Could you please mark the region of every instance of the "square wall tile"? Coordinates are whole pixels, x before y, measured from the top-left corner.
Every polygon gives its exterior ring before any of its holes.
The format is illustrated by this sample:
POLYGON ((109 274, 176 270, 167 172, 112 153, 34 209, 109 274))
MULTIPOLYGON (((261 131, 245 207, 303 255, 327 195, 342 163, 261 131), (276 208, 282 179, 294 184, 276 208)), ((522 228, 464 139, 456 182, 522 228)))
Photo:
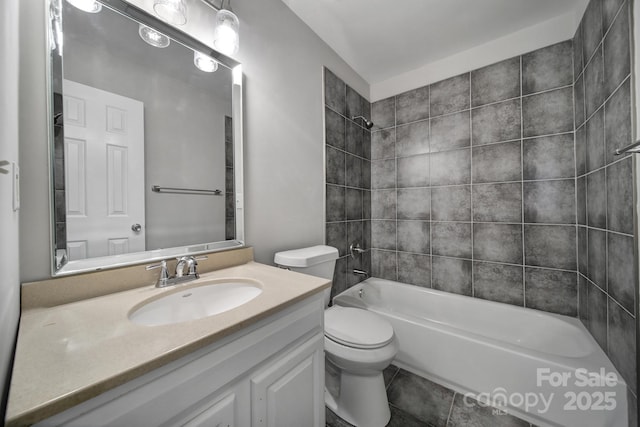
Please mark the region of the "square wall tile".
POLYGON ((585 326, 586 327, 588 320, 588 292, 589 284, 586 278, 580 274, 578 274, 578 316, 585 326))
POLYGON ((362 141, 362 157, 367 160, 371 161, 371 133, 370 131, 366 129, 362 129, 363 138, 362 141))
POLYGON ((374 124, 373 131, 388 128, 395 126, 395 97, 391 97, 372 103, 371 106, 371 120, 374 124))
POLYGON ((573 84, 573 56, 572 41, 568 40, 563 42, 548 46, 526 54, 522 56, 522 89, 524 95, 543 91, 573 84))
POLYGON ((521 122, 522 118, 521 105, 521 101, 519 98, 510 100, 473 109, 472 112, 472 132, 473 145, 481 145, 489 143, 520 139, 521 137, 521 122))
POLYGON ((432 219, 435 221, 471 221, 471 191, 470 186, 454 186, 452 187, 442 187, 432 188, 431 193, 431 199, 432 219))
POLYGON ((346 220, 356 220, 363 219, 363 191, 361 190, 346 188, 345 193, 345 198, 346 220))
POLYGON ((345 137, 346 133, 345 120, 341 115, 328 108, 325 108, 325 124, 326 144, 344 150, 345 148, 345 137))
POLYGON ((425 86, 401 94, 396 96, 396 121, 397 125, 408 123, 429 118, 429 86, 425 86))
POLYGON ((356 90, 355 90, 348 85, 346 85, 346 103, 345 116, 350 119, 353 117, 363 115, 362 110, 362 106, 361 97, 356 90))
POLYGON ((575 126, 578 127, 584 123, 585 119, 585 99, 584 76, 580 75, 574 85, 574 112, 575 126))
POLYGON ((473 261, 473 278, 474 296, 478 298, 520 306, 524 306, 524 296, 523 267, 502 264, 473 261))
POLYGON ((396 252, 371 249, 372 276, 394 281, 398 280, 397 273, 397 265, 396 252))
POLYGON ((518 223, 522 221, 522 187, 521 183, 508 183, 504 184, 481 184, 473 185, 472 198, 472 204, 473 220, 481 222, 513 222, 518 223))
POLYGON ((523 176, 524 180, 533 180, 559 178, 570 178, 575 176, 574 149, 574 138, 573 133, 569 133, 559 135, 523 140, 523 176))
POLYGON ((430 159, 431 177, 431 186, 470 184, 470 170, 471 154, 469 149, 454 150, 456 151, 441 152, 432 154, 430 159))
POLYGON ((470 296, 472 295, 472 262, 468 260, 439 257, 432 257, 432 288, 443 291, 470 296))
POLYGON ((637 392, 636 383, 636 327, 634 318, 617 304, 609 298, 608 303, 608 349, 607 354, 628 385, 634 393, 637 392))
POLYGON ((325 104, 332 109, 340 114, 344 115, 346 108, 346 86, 344 82, 328 69, 324 67, 325 100, 325 104))
POLYGON ((621 6, 624 2, 624 0, 602 0, 603 27, 603 31, 605 34, 613 22, 613 21, 621 6))
POLYGON ((448 256, 460 258, 471 258, 472 247, 471 232, 471 223, 465 223, 431 222, 432 255, 448 256))
POLYGON ((588 274, 587 276, 591 281, 604 290, 606 290, 607 264, 606 259, 606 232, 599 230, 589 228, 587 232, 588 238, 588 274))
POLYGON ((608 230, 615 231, 633 235, 633 182, 632 159, 628 157, 610 166, 606 169, 607 191, 607 210, 608 230))
POLYGON ((362 188, 366 189, 367 190, 371 190, 371 161, 362 159, 362 176, 361 174, 362 181, 362 188))
POLYGON ((573 42, 573 51, 574 59, 573 63, 574 69, 574 79, 582 73, 584 66, 585 61, 583 59, 583 36, 582 21, 578 27, 574 35, 573 42))
POLYGON ((634 265, 634 240, 632 236, 627 236, 614 233, 607 233, 608 244, 607 245, 607 273, 608 277, 607 282, 607 288, 609 295, 615 299, 619 304, 632 314, 635 314, 635 288, 634 265))
POLYGON ((326 182, 331 184, 344 185, 345 183, 345 153, 328 145, 326 147, 326 182))
POLYGON ((496 144, 473 148, 473 182, 478 183, 499 182, 520 181, 522 176, 521 145, 520 141, 496 144))
POLYGON ((577 210, 576 208, 577 216, 577 223, 581 225, 587 225, 586 189, 586 177, 581 177, 576 180, 576 194, 577 210))
POLYGON ((592 59, 587 65, 584 73, 585 95, 585 110, 587 118, 591 116, 602 104, 605 98, 604 77, 604 64, 602 47, 599 47, 592 59))
POLYGON ((523 259, 522 256, 523 251, 522 236, 522 225, 518 224, 503 224, 475 223, 473 226, 473 258, 478 260, 500 262, 515 264, 522 264, 523 259))
POLYGON ((586 125, 584 125, 575 131, 575 145, 576 167, 576 176, 580 176, 586 174, 586 166, 587 146, 586 129, 586 125))
POLYGON ((326 221, 343 221, 346 219, 345 206, 345 188, 343 187, 331 185, 326 185, 326 221))
POLYGON ((473 107, 500 101, 517 97, 520 95, 520 57, 518 56, 475 70, 471 72, 471 99, 473 107))
POLYGON ((395 158, 395 145, 396 133, 395 128, 391 128, 371 133, 371 160, 390 159, 395 158))
POLYGON ((589 331, 604 351, 607 352, 607 309, 607 296, 600 288, 589 282, 588 297, 588 327, 589 331))
POLYGON ((429 120, 425 120, 423 121, 415 122, 405 125, 400 126, 396 128, 396 156, 401 157, 429 153, 429 120))
POLYGON ((423 221, 397 221, 397 250, 399 251, 416 253, 421 254, 430 254, 430 226, 429 222, 423 221))
POLYGON ((467 147, 470 145, 470 111, 463 111, 463 112, 440 116, 431 120, 430 141, 430 152, 451 150, 452 149, 467 147))
POLYGON ((412 187, 424 187, 429 186, 429 171, 430 167, 429 158, 429 154, 409 157, 399 158, 398 157, 396 166, 397 168, 397 185, 399 188, 412 187))
POLYGON ((606 36, 603 43, 604 61, 604 94, 606 98, 615 90, 631 72, 630 22, 629 21, 629 2, 627 2, 618 15, 606 36))
POLYGON ((346 186, 360 188, 364 188, 363 169, 363 160, 359 157, 350 154, 346 154, 346 186))
POLYGON ((350 120, 346 120, 346 138, 345 142, 346 146, 346 151, 357 156, 363 157, 364 152, 363 147, 363 131, 361 127, 350 120))
POLYGON ((375 190, 371 192, 371 215, 372 219, 396 219, 397 202, 396 197, 396 189, 391 189, 389 190, 375 190))
POLYGON ((544 181, 526 182, 523 184, 524 210, 524 222, 529 223, 570 224, 576 224, 575 201, 575 179, 564 180, 544 181))
POLYGON ((583 53, 585 65, 587 63, 595 51, 603 36, 602 19, 602 0, 593 0, 590 1, 582 19, 583 25, 583 53))
POLYGON ((575 272, 569 272, 537 268, 525 267, 525 302, 527 307, 570 316, 577 316, 577 277, 575 272))
POLYGON ((604 129, 604 109, 600 109, 587 121, 586 126, 587 150, 586 154, 587 172, 590 172, 604 166, 605 162, 604 129))
POLYGON ((347 256, 347 230, 345 222, 337 222, 333 223, 326 223, 326 245, 334 247, 339 250, 339 256, 347 256))
POLYGON ((366 191, 363 191, 363 219, 371 219, 372 217, 372 211, 371 213, 372 208, 371 195, 372 192, 368 190, 364 190, 366 191))
POLYGON ((607 165, 629 154, 621 155, 615 155, 615 149, 623 147, 633 142, 632 135, 631 102, 630 94, 631 92, 631 81, 629 78, 613 95, 607 102, 605 108, 605 120, 604 131, 606 159, 607 165))
POLYGON ((573 97, 573 87, 564 88, 525 97, 522 100, 523 132, 525 137, 530 137, 561 133, 573 131, 574 124, 573 97))
POLYGON ((529 266, 536 266, 572 270, 576 270, 576 226, 543 225, 524 225, 525 251, 525 264, 529 266))
POLYGON ((409 188, 405 189, 397 189, 397 219, 428 220, 432 217, 430 216, 431 206, 431 190, 428 188, 409 188))
POLYGON ((606 229, 606 210, 607 208, 605 174, 605 170, 601 169, 586 176, 587 212, 587 224, 591 227, 606 229))
POLYGON ((396 188, 396 159, 388 159, 386 160, 371 161, 371 185, 372 189, 381 189, 396 188))
POLYGON ((586 227, 578 227, 577 235, 578 255, 578 271, 586 277, 588 274, 588 247, 587 236, 588 232, 586 227))
POLYGON ((423 255, 399 252, 397 255, 398 269, 398 280, 403 283, 411 284, 424 287, 431 287, 431 257, 427 255, 423 255))
POLYGON ((372 232, 372 248, 379 249, 396 250, 396 221, 389 221, 375 220, 371 222, 372 232))
POLYGON ((450 78, 431 85, 430 104, 430 112, 432 118, 440 115, 461 111, 470 108, 470 73, 466 73, 461 75, 450 78))

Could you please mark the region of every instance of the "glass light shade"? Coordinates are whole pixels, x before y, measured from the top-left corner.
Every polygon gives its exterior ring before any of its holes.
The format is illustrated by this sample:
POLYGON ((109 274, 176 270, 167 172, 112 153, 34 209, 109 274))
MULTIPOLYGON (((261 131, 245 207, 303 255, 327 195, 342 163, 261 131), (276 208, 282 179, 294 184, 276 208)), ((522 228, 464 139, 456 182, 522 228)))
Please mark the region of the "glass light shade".
POLYGON ((194 63, 197 68, 205 72, 215 72, 218 68, 218 62, 212 58, 206 55, 196 51, 194 53, 194 63))
POLYGON ((154 5, 153 7, 155 12, 161 19, 170 24, 176 26, 180 26, 186 24, 187 20, 187 8, 184 0, 154 0, 154 5))
POLYGON ((102 4, 94 0, 67 0, 68 3, 79 9, 89 13, 96 13, 100 12, 102 8, 102 4))
POLYGON ((230 11, 225 9, 220 9, 216 16, 216 26, 214 31, 213 40, 214 47, 220 52, 227 55, 235 54, 239 48, 239 21, 236 15, 230 11))
POLYGON ((142 39, 147 43, 152 46, 160 48, 164 48, 170 45, 170 38, 147 26, 140 24, 139 27, 139 34, 142 39))

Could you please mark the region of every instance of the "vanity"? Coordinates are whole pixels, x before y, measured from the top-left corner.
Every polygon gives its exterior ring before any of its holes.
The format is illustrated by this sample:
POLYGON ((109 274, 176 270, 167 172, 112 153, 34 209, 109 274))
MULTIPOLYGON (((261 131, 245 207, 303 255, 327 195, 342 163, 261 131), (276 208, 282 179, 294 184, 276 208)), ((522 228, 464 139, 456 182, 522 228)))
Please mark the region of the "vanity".
MULTIPOLYGON (((167 288, 156 288, 153 284, 63 304, 46 296, 65 293, 70 299, 83 280, 90 280, 95 274, 74 276, 58 283, 37 282, 23 285, 23 299, 28 305, 23 309, 8 407, 7 425, 74 426, 324 426, 323 290, 330 285, 329 281, 253 262, 251 247, 210 255, 211 261, 226 267, 204 273, 197 280, 167 288), (129 318, 137 308, 168 294, 186 295, 201 286, 213 287, 230 282, 251 283, 260 288, 260 294, 233 309, 198 319, 153 326, 139 325, 129 318)), ((130 267, 128 274, 139 275, 143 267, 130 267)), ((114 272, 104 272, 95 280, 102 281, 114 272)))

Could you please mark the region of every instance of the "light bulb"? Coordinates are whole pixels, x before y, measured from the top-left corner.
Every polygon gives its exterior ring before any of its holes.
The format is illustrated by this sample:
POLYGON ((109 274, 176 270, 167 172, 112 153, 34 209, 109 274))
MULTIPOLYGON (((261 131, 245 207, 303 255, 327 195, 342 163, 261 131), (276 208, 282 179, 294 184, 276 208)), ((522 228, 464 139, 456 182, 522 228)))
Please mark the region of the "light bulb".
POLYGON ((147 26, 140 24, 139 27, 139 34, 142 39, 147 43, 152 46, 160 48, 164 48, 170 45, 170 38, 147 26))
POLYGON ((180 26, 186 24, 187 20, 187 9, 184 0, 154 0, 154 5, 153 7, 155 12, 161 19, 170 24, 176 26, 180 26))
POLYGON ((196 51, 194 51, 194 63, 196 67, 205 72, 215 72, 218 67, 218 62, 209 56, 196 51))
POLYGON ((227 55, 235 54, 238 50, 239 46, 239 21, 236 15, 230 11, 222 8, 216 15, 216 27, 214 31, 213 40, 214 47, 220 52, 227 55))
POLYGON ((96 13, 100 12, 102 8, 102 4, 94 0, 67 0, 68 3, 79 9, 89 13, 96 13))

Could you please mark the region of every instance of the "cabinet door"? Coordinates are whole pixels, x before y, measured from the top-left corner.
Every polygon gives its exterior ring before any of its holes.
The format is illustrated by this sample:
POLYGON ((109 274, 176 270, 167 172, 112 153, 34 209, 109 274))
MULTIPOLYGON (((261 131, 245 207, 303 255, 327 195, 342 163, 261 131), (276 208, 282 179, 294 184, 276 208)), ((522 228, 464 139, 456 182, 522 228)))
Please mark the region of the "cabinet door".
POLYGON ((232 393, 220 400, 185 424, 184 427, 233 427, 238 425, 235 419, 236 396, 232 393))
POLYGON ((324 370, 323 335, 319 334, 301 345, 279 357, 276 361, 261 369, 251 380, 252 427, 319 427, 324 426, 324 370))

